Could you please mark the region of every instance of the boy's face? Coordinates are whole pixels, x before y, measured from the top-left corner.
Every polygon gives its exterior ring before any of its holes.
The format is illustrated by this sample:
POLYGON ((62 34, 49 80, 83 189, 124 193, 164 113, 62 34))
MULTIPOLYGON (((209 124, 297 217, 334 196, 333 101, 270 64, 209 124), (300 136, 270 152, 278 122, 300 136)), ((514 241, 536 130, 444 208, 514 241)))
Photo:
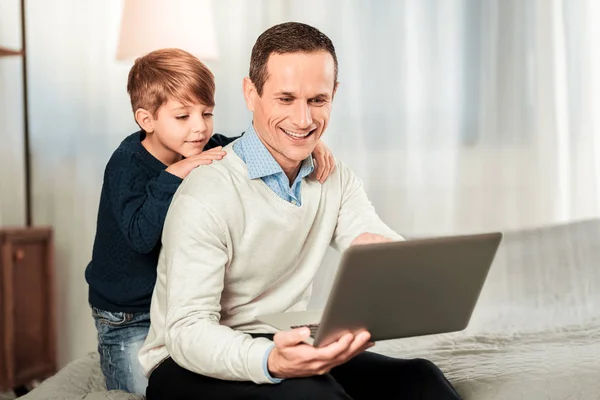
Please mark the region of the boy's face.
POLYGON ((252 84, 246 80, 245 91, 248 108, 253 112, 254 126, 260 138, 283 169, 296 167, 311 154, 329 122, 332 102, 335 91, 335 68, 332 56, 326 52, 315 52, 313 53, 299 53, 271 54, 267 63, 268 77, 263 87, 263 94, 259 96, 252 84))
POLYGON ((153 129, 152 135, 147 138, 152 142, 152 148, 168 158, 169 153, 187 158, 201 153, 213 133, 213 108, 199 103, 193 104, 185 104, 173 99, 171 99, 158 109, 156 118, 152 118, 151 124, 153 129))

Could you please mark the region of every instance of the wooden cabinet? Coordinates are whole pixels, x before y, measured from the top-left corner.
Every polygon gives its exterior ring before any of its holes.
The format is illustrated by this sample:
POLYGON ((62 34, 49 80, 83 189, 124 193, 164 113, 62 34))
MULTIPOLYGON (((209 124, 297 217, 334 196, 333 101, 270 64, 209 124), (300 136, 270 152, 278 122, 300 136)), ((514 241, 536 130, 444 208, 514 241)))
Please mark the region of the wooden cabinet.
POLYGON ((26 385, 35 380, 42 380, 56 372, 56 348, 55 341, 53 279, 53 237, 51 228, 39 228, 16 228, 0 229, 0 392, 26 385))

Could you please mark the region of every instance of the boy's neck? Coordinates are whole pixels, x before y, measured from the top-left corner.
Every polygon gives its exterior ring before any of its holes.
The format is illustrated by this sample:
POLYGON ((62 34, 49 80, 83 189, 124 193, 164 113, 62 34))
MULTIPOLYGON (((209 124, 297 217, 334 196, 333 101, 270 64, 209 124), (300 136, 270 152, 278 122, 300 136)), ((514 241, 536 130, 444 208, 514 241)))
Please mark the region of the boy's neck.
POLYGON ((183 159, 181 155, 165 148, 154 140, 154 136, 150 133, 146 133, 145 137, 141 142, 144 148, 153 156, 167 166, 169 166, 183 159))

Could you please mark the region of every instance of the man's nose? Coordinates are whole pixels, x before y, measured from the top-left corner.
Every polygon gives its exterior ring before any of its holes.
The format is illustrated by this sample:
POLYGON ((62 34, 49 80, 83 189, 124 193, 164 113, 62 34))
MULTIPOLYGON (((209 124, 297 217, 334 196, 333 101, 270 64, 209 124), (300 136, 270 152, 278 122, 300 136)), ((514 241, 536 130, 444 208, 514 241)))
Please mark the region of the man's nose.
POLYGON ((293 122, 298 128, 302 129, 306 129, 310 127, 313 122, 311 112, 309 105, 303 102, 297 102, 297 105, 295 107, 293 117, 293 122))

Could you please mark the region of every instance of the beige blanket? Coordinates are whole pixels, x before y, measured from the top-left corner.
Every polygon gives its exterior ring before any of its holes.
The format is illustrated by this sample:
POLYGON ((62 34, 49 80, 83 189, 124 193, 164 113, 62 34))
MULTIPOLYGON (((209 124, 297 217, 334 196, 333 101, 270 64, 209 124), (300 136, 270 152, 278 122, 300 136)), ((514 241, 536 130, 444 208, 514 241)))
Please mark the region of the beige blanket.
MULTIPOLYGON (((490 400, 587 400, 600 399, 600 220, 596 220, 523 231, 506 233, 468 328, 462 332, 380 342, 371 350, 403 358, 418 357, 431 359, 441 368, 465 399, 490 400)), ((137 398, 122 393, 105 391, 96 355, 91 353, 87 357, 75 361, 22 399, 91 400, 103 399, 124 400, 137 398)))

